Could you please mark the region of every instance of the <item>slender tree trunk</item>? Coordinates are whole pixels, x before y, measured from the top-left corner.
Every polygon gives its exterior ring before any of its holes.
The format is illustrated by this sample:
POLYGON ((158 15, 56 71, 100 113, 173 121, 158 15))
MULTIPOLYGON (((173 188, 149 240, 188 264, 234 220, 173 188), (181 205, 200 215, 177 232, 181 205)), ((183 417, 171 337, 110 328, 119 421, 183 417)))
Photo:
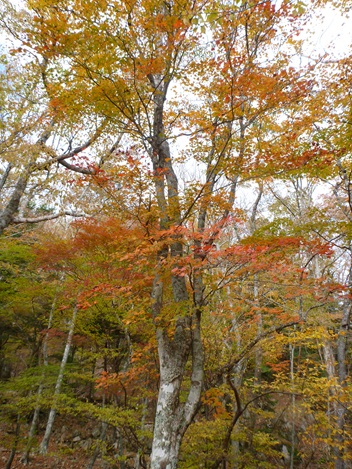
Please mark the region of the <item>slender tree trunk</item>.
POLYGON ((0 191, 2 190, 5 185, 12 168, 12 164, 10 163, 9 163, 6 168, 0 180, 0 191))
MULTIPOLYGON (((346 380, 348 376, 347 367, 347 346, 348 332, 350 324, 351 311, 352 307, 350 298, 346 297, 343 304, 343 312, 340 327, 337 338, 336 348, 337 364, 337 375, 339 387, 338 392, 335 394, 337 399, 334 409, 337 422, 338 431, 336 439, 338 444, 334 446, 335 464, 335 469, 345 469, 352 466, 346 465, 346 461, 344 457, 345 452, 343 448, 346 444, 344 432, 345 432, 346 407, 340 399, 340 395, 344 394, 346 390, 346 380)), ((352 258, 351 256, 349 270, 346 283, 349 289, 348 291, 349 295, 352 281, 352 258)))
POLYGON ((40 384, 37 393, 37 405, 34 412, 28 436, 28 440, 25 451, 21 459, 23 463, 27 465, 29 463, 30 453, 33 443, 39 419, 40 409, 40 400, 42 393, 44 389, 44 382, 46 373, 46 369, 45 369, 48 365, 48 342, 49 332, 51 328, 53 319, 54 309, 55 311, 56 298, 55 298, 52 305, 50 312, 47 328, 44 339, 42 352, 43 356, 43 361, 44 369, 41 378, 40 384))
POLYGON ((20 434, 20 416, 18 413, 17 417, 15 433, 15 436, 12 448, 10 454, 9 458, 6 464, 5 469, 10 469, 14 460, 16 453, 18 443, 20 434))
POLYGON ((291 418, 291 441, 290 464, 290 469, 294 469, 294 464, 295 442, 296 438, 295 425, 295 417, 296 407, 294 387, 294 356, 295 350, 294 346, 290 344, 290 373, 292 389, 293 390, 291 398, 292 415, 291 418))
MULTIPOLYGON (((149 400, 147 396, 144 400, 143 405, 143 409, 141 421, 141 431, 143 432, 145 429, 145 422, 147 414, 148 408, 148 404, 149 400)), ((139 450, 136 455, 134 465, 134 469, 140 469, 141 465, 141 457, 143 457, 143 454, 142 456, 139 450)), ((144 440, 143 438, 142 441, 144 440)))
MULTIPOLYGON (((247 365, 246 360, 243 358, 233 367, 232 372, 232 381, 233 385, 236 389, 240 389, 243 379, 247 365)), ((233 458, 233 469, 239 469, 240 465, 239 458, 240 460, 240 444, 235 432, 234 437, 231 441, 231 447, 233 458)), ((232 330, 236 338, 237 345, 237 349, 241 350, 242 339, 240 333, 239 326, 235 318, 232 322, 232 330)), ((237 409, 237 403, 235 400, 233 403, 233 413, 235 416, 237 409)), ((229 296, 231 293, 229 291, 229 296)))
MULTIPOLYGON (((340 393, 344 393, 346 386, 347 372, 347 368, 346 364, 347 358, 346 354, 347 350, 347 333, 349 326, 351 310, 350 300, 346 299, 343 311, 343 316, 339 333, 337 339, 337 357, 338 379, 340 387, 340 393)), ((336 458, 335 465, 335 469, 346 469, 346 463, 344 459, 344 451, 342 448, 345 443, 344 431, 345 427, 346 410, 346 406, 338 399, 335 412, 336 412, 338 431, 337 438, 338 446, 335 447, 334 451, 336 458)))
POLYGON ((78 309, 77 304, 74 307, 66 343, 60 367, 59 373, 56 384, 54 392, 54 400, 52 408, 50 410, 46 428, 44 436, 40 445, 40 454, 46 454, 47 452, 49 443, 56 414, 55 404, 55 400, 56 396, 60 393, 64 375, 64 373, 68 358, 71 347, 77 313, 78 309))
MULTIPOLYGON (((21 459, 22 463, 26 465, 29 463, 30 457, 31 448, 32 448, 37 427, 39 420, 40 408, 39 401, 42 394, 44 388, 44 384, 42 380, 39 386, 37 393, 37 400, 38 404, 35 409, 34 412, 32 420, 30 429, 28 435, 28 440, 25 451, 21 459)), ((42 379, 43 381, 43 376, 42 379)))
MULTIPOLYGON (((256 230, 258 209, 263 193, 263 184, 259 182, 258 186, 259 190, 258 191, 257 197, 254 203, 250 220, 250 232, 252 236, 256 230)), ((254 376, 257 383, 260 383, 261 377, 261 371, 263 359, 263 353, 261 345, 256 348, 255 355, 255 367, 254 376)), ((259 306, 259 281, 258 274, 256 273, 253 280, 253 299, 257 307, 259 306)), ((258 308, 257 319, 257 335, 260 336, 263 330, 263 320, 262 315, 258 308)))
POLYGON ((349 324, 350 310, 349 302, 344 305, 344 310, 339 333, 338 334, 336 348, 337 362, 335 361, 335 357, 331 342, 326 340, 323 347, 324 359, 326 366, 327 375, 331 379, 337 378, 339 386, 337 387, 331 387, 329 391, 334 398, 332 405, 333 406, 332 411, 337 423, 338 433, 336 439, 338 444, 332 447, 335 458, 335 469, 346 469, 346 463, 343 458, 344 452, 342 448, 345 442, 344 434, 346 409, 339 399, 339 395, 344 392, 344 389, 346 385, 347 371, 346 364, 346 351, 347 341, 345 331, 349 324))
MULTIPOLYGON (((350 322, 352 305, 350 298, 345 297, 343 307, 343 315, 337 339, 337 366, 338 380, 340 388, 339 392, 343 393, 346 387, 347 371, 346 360, 348 331, 350 326, 350 322)), ((346 466, 346 462, 344 459, 344 452, 343 447, 345 444, 345 435, 344 437, 346 409, 344 405, 338 400, 336 404, 336 413, 338 430, 337 441, 338 444, 334 447, 335 461, 335 469, 345 469, 351 465, 346 466)), ((344 196, 342 199, 338 192, 339 183, 335 186, 334 193, 337 203, 349 222, 352 222, 352 207, 351 203, 352 199, 350 174, 343 165, 342 161, 339 158, 336 163, 340 171, 341 181, 348 198, 349 203, 346 207, 344 196)), ((349 270, 346 281, 349 296, 351 295, 352 279, 352 247, 350 242, 348 248, 350 258, 349 261, 349 270)))

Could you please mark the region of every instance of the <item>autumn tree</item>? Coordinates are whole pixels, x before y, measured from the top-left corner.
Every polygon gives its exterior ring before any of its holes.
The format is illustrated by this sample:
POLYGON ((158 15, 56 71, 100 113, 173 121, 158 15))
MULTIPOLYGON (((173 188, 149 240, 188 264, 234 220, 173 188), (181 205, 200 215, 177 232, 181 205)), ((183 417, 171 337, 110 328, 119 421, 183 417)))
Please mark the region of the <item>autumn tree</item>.
MULTIPOLYGON (((161 2, 157 0, 98 2, 59 1, 32 0, 18 14, 9 7, 3 24, 21 44, 16 53, 25 53, 28 61, 26 67, 35 67, 48 104, 38 108, 44 110, 47 126, 33 147, 44 151, 45 161, 33 159, 19 173, 19 191, 11 193, 3 212, 12 223, 20 200, 32 171, 58 164, 87 175, 97 175, 97 162, 109 159, 107 179, 97 179, 102 191, 111 193, 114 183, 115 190, 133 186, 131 180, 122 179, 121 160, 138 167, 146 191, 137 198, 125 191, 132 200, 123 201, 123 208, 131 211, 153 250, 146 250, 154 260, 151 313, 153 317, 159 356, 160 380, 151 459, 151 468, 177 468, 181 441, 198 410, 204 381, 204 353, 201 335, 201 319, 207 306, 210 287, 205 281, 205 275, 212 266, 217 240, 225 228, 234 223, 236 196, 245 181, 279 176, 292 171, 312 172, 318 163, 321 168, 330 167, 326 149, 310 140, 310 131, 317 118, 315 107, 323 108, 315 98, 318 79, 313 62, 304 67, 294 67, 292 57, 300 50, 298 36, 306 17, 305 5, 284 1, 279 5, 270 1, 219 2, 197 1, 161 2), (52 128, 60 125, 65 118, 61 134, 66 135, 67 149, 61 153, 51 144, 52 128), (86 165, 78 167, 69 161, 89 146, 93 146, 86 165), (103 132, 112 136, 110 151, 101 152, 101 147, 93 144, 103 132), (182 184, 181 174, 184 167, 194 174, 189 182, 182 184), (124 143, 120 142, 121 131, 126 135, 124 143), (77 134, 77 147, 71 139, 77 134)), ((224 259, 237 255, 236 246, 216 255, 224 259)), ((5 182, 11 173, 5 168, 3 173, 5 182)), ((313 8, 323 2, 311 2, 313 8)))
POLYGON ((326 193, 323 201, 320 205, 320 220, 315 220, 315 231, 322 239, 329 240, 334 247, 336 258, 335 264, 330 270, 330 274, 340 287, 338 302, 334 311, 333 324, 331 328, 332 335, 327 342, 325 352, 327 371, 335 384, 332 388, 334 413, 337 429, 334 434, 334 442, 333 449, 335 457, 335 469, 342 469, 348 467, 349 451, 347 442, 349 438, 348 431, 348 413, 349 405, 346 396, 350 387, 350 376, 347 365, 350 348, 349 332, 351 316, 350 290, 351 286, 351 251, 350 234, 351 212, 351 169, 350 165, 351 145, 351 112, 352 106, 350 90, 351 78, 351 55, 342 58, 336 57, 329 62, 329 81, 331 88, 329 93, 326 87, 327 81, 325 76, 320 92, 323 96, 324 107, 330 117, 321 120, 316 123, 314 131, 316 144, 323 148, 332 155, 331 162, 334 178, 330 178, 325 174, 321 174, 326 193))
POLYGON ((47 78, 48 60, 32 50, 31 61, 24 57, 26 49, 20 34, 6 15, 12 8, 5 2, 2 6, 2 19, 0 24, 2 33, 8 42, 8 48, 3 51, 0 60, 0 104, 1 108, 0 123, 0 152, 1 156, 0 177, 1 202, 0 209, 0 226, 1 234, 9 225, 28 223, 32 224, 66 215, 79 217, 80 213, 69 194, 65 194, 62 188, 70 187, 68 173, 73 181, 78 174, 95 175, 102 162, 102 157, 108 155, 107 142, 100 143, 98 155, 93 161, 88 161, 84 154, 101 139, 108 122, 99 118, 88 121, 89 109, 74 110, 60 104, 54 91, 47 78), (16 53, 22 58, 18 61, 10 58, 16 53), (58 184, 63 185, 58 191, 58 184))

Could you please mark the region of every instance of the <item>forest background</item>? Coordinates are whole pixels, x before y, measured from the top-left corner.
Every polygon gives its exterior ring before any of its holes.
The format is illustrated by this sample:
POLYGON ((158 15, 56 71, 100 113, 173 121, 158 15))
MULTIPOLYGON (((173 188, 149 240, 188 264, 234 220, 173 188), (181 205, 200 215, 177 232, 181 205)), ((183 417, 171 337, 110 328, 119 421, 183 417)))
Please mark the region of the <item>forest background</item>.
POLYGON ((13 45, 1 55, 0 82, 0 282, 0 329, 1 461, 6 469, 13 467, 206 468, 352 468, 351 425, 351 234, 352 212, 351 175, 351 50, 342 53, 337 42, 325 52, 309 49, 309 30, 314 28, 324 7, 348 18, 349 1, 135 0, 29 0, 19 6, 2 0, 0 24, 2 32, 13 45))

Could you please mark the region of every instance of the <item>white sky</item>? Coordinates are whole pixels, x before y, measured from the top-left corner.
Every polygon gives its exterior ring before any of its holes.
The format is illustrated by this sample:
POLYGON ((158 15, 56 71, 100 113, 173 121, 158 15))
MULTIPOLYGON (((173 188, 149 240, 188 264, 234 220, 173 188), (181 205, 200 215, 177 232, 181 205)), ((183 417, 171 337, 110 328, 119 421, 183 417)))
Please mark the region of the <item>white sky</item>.
POLYGON ((308 55, 314 54, 319 55, 327 52, 336 58, 340 58, 351 52, 352 36, 352 17, 346 12, 344 16, 330 5, 324 8, 322 17, 318 17, 318 13, 311 17, 311 24, 308 25, 307 29, 313 33, 312 41, 306 43, 306 51, 308 55))

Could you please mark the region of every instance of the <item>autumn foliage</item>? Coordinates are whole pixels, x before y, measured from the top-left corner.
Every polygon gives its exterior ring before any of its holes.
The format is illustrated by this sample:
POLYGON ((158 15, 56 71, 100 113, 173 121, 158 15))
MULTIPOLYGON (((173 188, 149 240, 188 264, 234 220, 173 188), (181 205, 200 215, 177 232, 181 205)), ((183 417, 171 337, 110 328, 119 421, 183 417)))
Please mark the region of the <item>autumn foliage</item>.
POLYGON ((309 23, 329 6, 338 14, 347 8, 346 2, 204 1, 117 0, 67 1, 31 0, 19 5, 4 1, 1 11, 0 27, 11 44, 1 59, 0 120, 0 307, 0 383, 6 468, 59 458, 63 466, 167 469, 188 468, 321 467, 347 469, 351 458, 351 380, 350 376, 351 252, 351 57, 307 52, 309 23))

